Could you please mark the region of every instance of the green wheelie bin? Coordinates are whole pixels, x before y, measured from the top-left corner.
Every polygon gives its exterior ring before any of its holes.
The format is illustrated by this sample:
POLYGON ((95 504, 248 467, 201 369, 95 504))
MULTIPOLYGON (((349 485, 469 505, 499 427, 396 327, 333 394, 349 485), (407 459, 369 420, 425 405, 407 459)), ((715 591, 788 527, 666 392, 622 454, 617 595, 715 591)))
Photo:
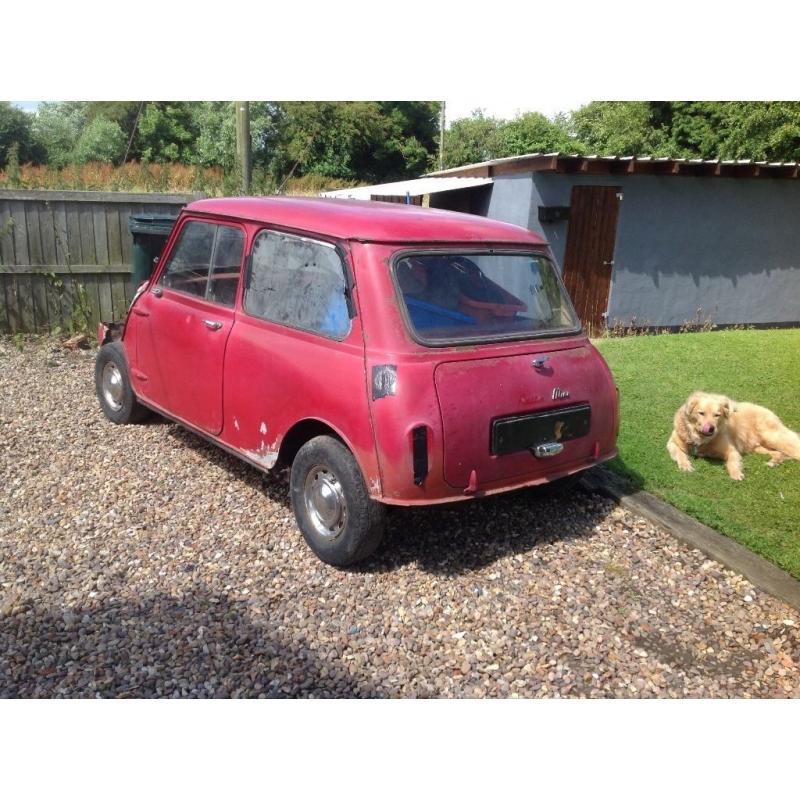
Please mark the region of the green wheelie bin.
POLYGON ((154 215, 133 215, 129 218, 128 226, 133 238, 133 262, 131 268, 131 284, 134 291, 143 282, 150 278, 156 260, 159 256, 174 226, 177 216, 152 214, 154 215))

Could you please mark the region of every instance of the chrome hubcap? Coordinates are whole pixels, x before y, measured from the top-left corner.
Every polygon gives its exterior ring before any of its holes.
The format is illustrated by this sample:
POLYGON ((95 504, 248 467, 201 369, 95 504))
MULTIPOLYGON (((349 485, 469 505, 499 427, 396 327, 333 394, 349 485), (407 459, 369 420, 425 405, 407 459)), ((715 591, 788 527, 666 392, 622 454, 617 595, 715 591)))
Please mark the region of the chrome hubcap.
POLYGON ((102 380, 102 390, 105 401, 114 411, 119 411, 122 407, 124 394, 122 376, 120 371, 116 364, 112 362, 107 362, 103 369, 102 380))
POLYGON ((317 533, 321 536, 328 538, 332 538, 340 534, 347 522, 347 507, 342 487, 336 475, 324 466, 314 466, 307 474, 304 489, 304 503, 310 520, 317 533))

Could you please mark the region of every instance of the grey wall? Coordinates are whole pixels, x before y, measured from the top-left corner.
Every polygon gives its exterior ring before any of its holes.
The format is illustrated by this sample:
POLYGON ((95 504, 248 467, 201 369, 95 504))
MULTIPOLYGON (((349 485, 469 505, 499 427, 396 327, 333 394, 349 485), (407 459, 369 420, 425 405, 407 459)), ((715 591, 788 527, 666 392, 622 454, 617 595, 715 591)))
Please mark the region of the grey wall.
POLYGON ((695 318, 698 307, 717 324, 800 322, 800 180, 631 176, 575 176, 553 173, 528 174, 495 178, 488 216, 526 227, 547 237, 560 268, 563 262, 568 222, 543 225, 538 221, 538 206, 569 206, 572 185, 605 185, 622 187, 624 197, 620 209, 609 311, 609 325, 618 320, 627 324, 634 316, 639 324, 678 325, 695 318))
POLYGON ((530 172, 496 179, 493 184, 488 206, 487 217, 529 228, 530 210, 535 201, 534 196, 535 187, 530 172))

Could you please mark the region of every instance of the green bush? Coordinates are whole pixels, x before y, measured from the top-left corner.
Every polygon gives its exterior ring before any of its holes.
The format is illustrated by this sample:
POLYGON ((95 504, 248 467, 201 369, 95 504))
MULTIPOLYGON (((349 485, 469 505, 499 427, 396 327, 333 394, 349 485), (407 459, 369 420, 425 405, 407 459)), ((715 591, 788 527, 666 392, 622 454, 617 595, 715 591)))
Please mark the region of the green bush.
POLYGON ((125 154, 126 142, 125 134, 117 123, 100 116, 94 118, 86 125, 77 142, 74 153, 73 160, 81 164, 91 161, 110 163, 121 161, 125 154))

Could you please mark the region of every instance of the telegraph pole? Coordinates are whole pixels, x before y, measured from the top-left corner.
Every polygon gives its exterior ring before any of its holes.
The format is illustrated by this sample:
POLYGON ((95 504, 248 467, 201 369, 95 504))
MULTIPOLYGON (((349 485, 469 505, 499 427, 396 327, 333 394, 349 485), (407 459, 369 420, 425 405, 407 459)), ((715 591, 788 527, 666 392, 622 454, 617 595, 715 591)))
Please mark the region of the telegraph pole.
POLYGON ((440 112, 440 127, 439 150, 439 170, 443 170, 444 154, 444 142, 445 120, 445 101, 441 101, 440 112))
POLYGON ((250 193, 251 177, 251 145, 250 128, 249 101, 237 101, 235 105, 236 111, 236 140, 237 158, 240 168, 242 179, 242 192, 246 195, 250 193))

